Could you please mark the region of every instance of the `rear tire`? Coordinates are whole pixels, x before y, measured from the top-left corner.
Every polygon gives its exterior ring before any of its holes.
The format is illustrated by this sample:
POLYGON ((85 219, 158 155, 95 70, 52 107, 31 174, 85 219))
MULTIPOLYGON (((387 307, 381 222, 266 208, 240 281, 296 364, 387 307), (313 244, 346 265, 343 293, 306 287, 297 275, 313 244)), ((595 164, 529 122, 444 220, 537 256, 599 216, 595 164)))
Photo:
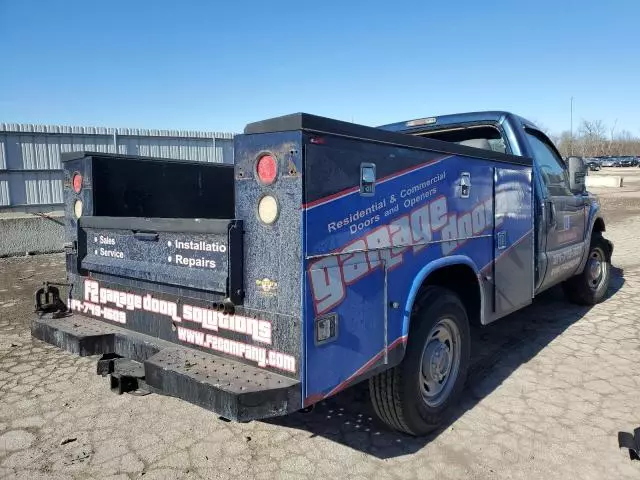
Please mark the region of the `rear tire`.
POLYGON ((370 396, 377 416, 393 429, 415 436, 424 435, 437 428, 447 416, 463 390, 468 370, 470 353, 470 334, 467 313, 458 296, 449 290, 432 286, 425 289, 418 301, 411 319, 410 333, 404 359, 400 364, 371 378, 369 382, 370 396))
POLYGON ((589 256, 585 265, 583 272, 569 279, 563 283, 563 288, 566 296, 571 302, 582 305, 594 305, 601 302, 604 298, 609 287, 611 270, 611 246, 607 240, 598 232, 593 232, 589 252, 589 256))

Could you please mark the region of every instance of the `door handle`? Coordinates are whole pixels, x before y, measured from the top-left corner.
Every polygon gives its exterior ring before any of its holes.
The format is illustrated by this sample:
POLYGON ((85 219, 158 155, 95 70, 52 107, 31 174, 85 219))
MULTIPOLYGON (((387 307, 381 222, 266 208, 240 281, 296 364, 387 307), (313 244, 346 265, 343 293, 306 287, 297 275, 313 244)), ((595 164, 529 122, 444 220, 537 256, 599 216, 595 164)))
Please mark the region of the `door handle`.
POLYGON ((555 227, 557 224, 557 213, 555 205, 553 201, 547 201, 547 213, 548 225, 551 227, 555 227))

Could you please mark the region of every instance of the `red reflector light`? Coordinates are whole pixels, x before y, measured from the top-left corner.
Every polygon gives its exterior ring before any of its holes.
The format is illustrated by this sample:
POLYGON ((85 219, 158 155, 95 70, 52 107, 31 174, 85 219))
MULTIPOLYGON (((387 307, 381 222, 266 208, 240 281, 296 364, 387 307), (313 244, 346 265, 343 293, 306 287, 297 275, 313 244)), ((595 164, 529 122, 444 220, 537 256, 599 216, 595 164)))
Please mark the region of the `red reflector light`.
POLYGON ((260 157, 257 163, 256 169, 258 178, 261 183, 265 184, 269 184, 273 183, 276 177, 277 173, 277 164, 275 158, 271 155, 267 154, 260 157))
POLYGON ((82 177, 79 173, 75 173, 73 177, 72 182, 73 186, 73 190, 77 193, 81 192, 83 179, 82 177))

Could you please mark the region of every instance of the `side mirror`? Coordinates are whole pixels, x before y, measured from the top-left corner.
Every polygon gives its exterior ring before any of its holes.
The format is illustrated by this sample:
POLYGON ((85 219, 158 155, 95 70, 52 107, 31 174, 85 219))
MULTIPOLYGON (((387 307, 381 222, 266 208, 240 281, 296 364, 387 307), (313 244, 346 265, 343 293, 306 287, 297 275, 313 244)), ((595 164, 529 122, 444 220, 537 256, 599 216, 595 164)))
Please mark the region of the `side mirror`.
POLYGON ((568 169, 570 184, 570 189, 573 193, 577 194, 581 194, 585 192, 585 178, 587 174, 587 168, 584 162, 581 158, 573 157, 568 158, 568 169))

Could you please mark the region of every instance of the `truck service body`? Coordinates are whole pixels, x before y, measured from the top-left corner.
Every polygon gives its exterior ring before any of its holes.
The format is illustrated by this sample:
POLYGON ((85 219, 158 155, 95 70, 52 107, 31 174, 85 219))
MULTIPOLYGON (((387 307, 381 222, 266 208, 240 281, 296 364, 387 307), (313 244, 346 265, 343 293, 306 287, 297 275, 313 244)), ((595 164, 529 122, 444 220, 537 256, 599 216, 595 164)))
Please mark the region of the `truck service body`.
POLYGON ((239 422, 281 415, 310 406, 362 380, 370 379, 371 398, 379 415, 388 425, 411 434, 422 434, 435 427, 462 389, 469 360, 469 322, 488 324, 531 303, 537 293, 562 282, 570 298, 583 304, 601 301, 607 288, 612 245, 601 237, 604 227, 597 200, 583 191, 583 166, 565 167, 551 142, 533 125, 520 117, 500 111, 424 119, 372 128, 305 114, 290 115, 248 125, 234 140, 235 166, 195 163, 79 151, 64 156, 66 221, 67 303, 56 285, 48 283, 36 293, 38 315, 32 323, 32 335, 81 355, 101 355, 97 373, 110 376, 112 388, 119 392, 137 389, 177 396, 239 422))

